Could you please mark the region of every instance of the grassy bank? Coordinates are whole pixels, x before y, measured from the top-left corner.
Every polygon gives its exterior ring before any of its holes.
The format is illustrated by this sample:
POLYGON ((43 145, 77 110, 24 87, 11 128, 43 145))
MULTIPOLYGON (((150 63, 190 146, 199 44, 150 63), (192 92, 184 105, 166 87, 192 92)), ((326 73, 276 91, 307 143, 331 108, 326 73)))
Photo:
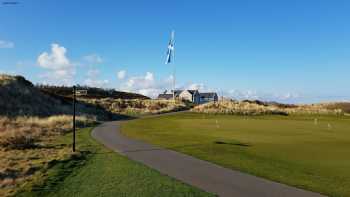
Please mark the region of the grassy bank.
MULTIPOLYGON (((72 127, 71 124, 72 116, 60 115, 62 116, 51 116, 46 118, 32 117, 24 117, 10 118, 0 116, 0 196, 8 196, 16 192, 22 184, 32 182, 37 177, 42 175, 49 167, 53 161, 59 161, 68 158, 71 154, 69 144, 60 144, 57 140, 65 133, 70 132, 72 127)), ((95 123, 94 119, 86 118, 88 117, 76 116, 76 122, 78 127, 82 127, 94 125, 95 123)))
MULTIPOLYGON (((163 175, 140 164, 133 162, 122 156, 106 148, 92 139, 90 135, 91 129, 84 129, 78 132, 77 139, 78 150, 82 153, 74 156, 76 158, 56 163, 49 171, 46 181, 42 182, 38 181, 38 185, 33 185, 27 186, 26 190, 17 196, 82 196, 86 197, 89 196, 211 196, 211 195, 189 186, 163 175)), ((61 144, 69 144, 71 141, 71 136, 67 135, 61 138, 61 144)))
POLYGON ((128 122, 122 125, 122 132, 129 137, 136 138, 194 156, 201 159, 210 161, 229 168, 235 169, 301 188, 327 194, 331 196, 350 196, 350 156, 350 118, 343 116, 249 116, 213 115, 185 113, 166 116, 140 119, 128 122))
POLYGON ((344 112, 347 112, 350 104, 348 103, 337 103, 303 104, 282 104, 273 102, 253 101, 246 100, 244 101, 225 100, 223 101, 215 102, 211 102, 196 106, 191 111, 193 112, 211 114, 241 115, 344 115, 344 112))
POLYGON ((144 115, 157 114, 186 110, 190 108, 190 104, 178 100, 175 104, 172 100, 156 100, 146 99, 148 100, 142 99, 115 99, 111 98, 95 99, 91 99, 81 98, 80 101, 94 105, 104 109, 105 110, 112 113, 122 114, 134 116, 144 115))

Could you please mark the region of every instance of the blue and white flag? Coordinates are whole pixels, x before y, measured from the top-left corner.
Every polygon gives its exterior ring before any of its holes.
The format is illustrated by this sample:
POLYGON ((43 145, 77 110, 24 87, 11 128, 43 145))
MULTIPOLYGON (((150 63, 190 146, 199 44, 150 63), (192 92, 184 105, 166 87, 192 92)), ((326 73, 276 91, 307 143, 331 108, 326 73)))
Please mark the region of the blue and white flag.
POLYGON ((167 53, 166 64, 167 64, 171 63, 174 59, 174 31, 172 31, 171 34, 171 38, 168 45, 167 53))

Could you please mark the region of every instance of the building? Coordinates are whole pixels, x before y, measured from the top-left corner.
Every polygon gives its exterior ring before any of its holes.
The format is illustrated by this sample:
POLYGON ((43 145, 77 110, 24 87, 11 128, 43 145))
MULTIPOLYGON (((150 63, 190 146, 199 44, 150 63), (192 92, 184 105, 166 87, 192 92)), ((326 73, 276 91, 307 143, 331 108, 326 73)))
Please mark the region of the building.
POLYGON ((218 97, 217 93, 213 92, 209 92, 205 93, 200 93, 200 103, 214 102, 218 101, 218 97))
MULTIPOLYGON (((158 95, 158 99, 168 100, 172 100, 173 98, 173 91, 164 91, 163 93, 158 95)), ((175 90, 175 98, 179 98, 179 96, 182 91, 183 90, 175 90)))
POLYGON ((200 103, 200 92, 199 94, 198 90, 186 90, 182 91, 179 95, 179 97, 182 101, 183 100, 189 101, 193 103, 198 104, 200 103))
POLYGON ((165 100, 169 100, 173 99, 173 94, 169 94, 163 93, 164 94, 159 94, 158 97, 158 99, 165 100))
MULTIPOLYGON (((213 92, 204 93, 200 93, 198 90, 175 90, 175 98, 178 99, 188 101, 197 104, 215 101, 218 101, 218 98, 217 93, 213 92)), ((169 100, 173 99, 173 95, 172 91, 168 92, 166 90, 163 94, 159 94, 158 99, 164 99, 169 100)))

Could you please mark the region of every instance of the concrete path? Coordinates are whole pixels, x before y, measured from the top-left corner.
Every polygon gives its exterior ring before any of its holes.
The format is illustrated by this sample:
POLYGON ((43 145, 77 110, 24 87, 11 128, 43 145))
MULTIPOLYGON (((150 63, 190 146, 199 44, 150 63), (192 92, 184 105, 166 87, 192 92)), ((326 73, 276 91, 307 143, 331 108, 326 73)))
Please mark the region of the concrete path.
POLYGON ((173 151, 162 148, 139 141, 127 138, 120 133, 119 128, 119 121, 105 123, 95 128, 92 132, 92 136, 107 147, 120 153, 131 159, 142 163, 162 173, 208 192, 221 196, 234 197, 321 197, 322 195, 270 181, 240 172, 224 168, 214 164, 201 160, 173 151))

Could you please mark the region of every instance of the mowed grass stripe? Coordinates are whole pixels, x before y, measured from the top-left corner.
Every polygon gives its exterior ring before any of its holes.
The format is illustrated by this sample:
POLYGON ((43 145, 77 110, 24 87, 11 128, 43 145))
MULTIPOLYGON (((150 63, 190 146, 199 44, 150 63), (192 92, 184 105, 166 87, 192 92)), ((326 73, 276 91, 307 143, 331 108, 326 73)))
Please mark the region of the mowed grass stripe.
MULTIPOLYGON (((77 140, 78 150, 83 152, 85 157, 56 164, 49 172, 46 180, 40 184, 28 189, 24 192, 18 194, 18 196, 50 196, 54 197, 69 196, 85 197, 106 196, 147 196, 151 197, 158 196, 214 196, 164 175, 141 164, 132 161, 106 148, 90 137, 91 128, 78 131, 77 140)), ((71 142, 71 135, 67 135, 61 141, 67 144, 71 142)))
POLYGON ((333 196, 350 196, 350 117, 340 116, 251 116, 212 115, 188 113, 172 115, 140 119, 124 123, 121 130, 125 135, 174 150, 233 169, 235 169, 283 183, 333 196))

